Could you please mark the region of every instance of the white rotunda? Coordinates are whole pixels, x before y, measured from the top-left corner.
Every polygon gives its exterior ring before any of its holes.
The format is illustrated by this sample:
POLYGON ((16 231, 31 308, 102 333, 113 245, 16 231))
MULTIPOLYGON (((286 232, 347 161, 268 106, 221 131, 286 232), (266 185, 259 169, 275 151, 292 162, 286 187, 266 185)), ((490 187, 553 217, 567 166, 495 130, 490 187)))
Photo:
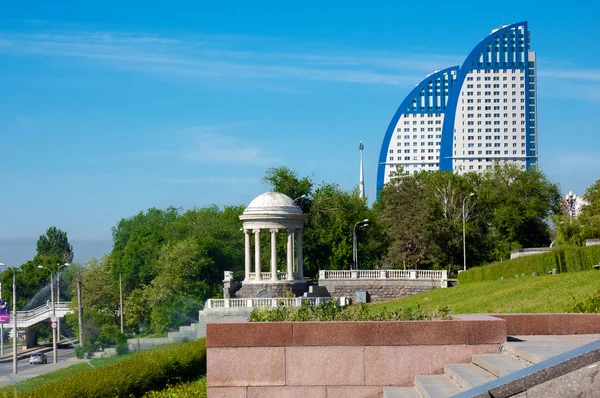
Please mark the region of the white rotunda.
POLYGON ((243 222, 243 229, 245 236, 245 276, 243 284, 275 284, 304 283, 302 247, 302 237, 303 223, 306 216, 301 209, 290 197, 278 192, 268 192, 260 195, 251 201, 240 217, 243 222), (270 272, 261 272, 260 236, 263 231, 270 232, 271 251, 270 260, 270 272), (287 272, 279 272, 277 268, 277 235, 280 231, 286 233, 287 237, 286 255, 287 259, 287 272), (252 269, 251 234, 254 234, 254 273, 252 269))

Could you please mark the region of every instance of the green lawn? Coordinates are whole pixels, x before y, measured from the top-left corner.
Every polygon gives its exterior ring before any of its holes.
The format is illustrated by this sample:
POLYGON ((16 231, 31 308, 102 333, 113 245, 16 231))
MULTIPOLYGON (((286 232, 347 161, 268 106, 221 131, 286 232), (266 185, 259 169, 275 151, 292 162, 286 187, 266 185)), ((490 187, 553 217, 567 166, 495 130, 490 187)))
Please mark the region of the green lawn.
POLYGON ((425 310, 432 311, 445 306, 450 307, 451 312, 455 314, 480 313, 510 313, 567 312, 577 301, 581 301, 600 291, 600 271, 590 271, 514 279, 509 279, 469 283, 446 289, 438 289, 396 300, 370 305, 371 311, 376 312, 380 311, 384 308, 391 310, 408 307, 414 308, 418 305, 425 310))
POLYGON ((90 360, 88 363, 83 363, 75 364, 69 367, 48 373, 32 378, 21 381, 15 385, 11 385, 0 388, 0 393, 4 393, 13 391, 16 385, 17 392, 27 390, 57 379, 83 371, 113 363, 129 357, 129 355, 122 355, 108 358, 99 358, 90 360))

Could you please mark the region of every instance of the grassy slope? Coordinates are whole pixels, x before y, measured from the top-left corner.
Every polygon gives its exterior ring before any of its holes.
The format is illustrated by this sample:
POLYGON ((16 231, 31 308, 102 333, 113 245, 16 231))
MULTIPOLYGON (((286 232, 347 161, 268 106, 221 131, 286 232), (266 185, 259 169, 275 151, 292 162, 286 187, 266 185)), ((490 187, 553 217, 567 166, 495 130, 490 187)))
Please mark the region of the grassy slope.
POLYGON ((600 271, 589 271, 544 276, 469 283, 446 289, 437 289, 405 298, 372 305, 370 310, 374 312, 381 311, 384 307, 390 310, 407 307, 415 308, 419 304, 423 310, 433 310, 448 305, 454 314, 467 313, 488 313, 567 312, 575 302, 580 301, 600 291, 600 271))
MULTIPOLYGON (((75 364, 66 368, 48 373, 32 378, 24 380, 14 385, 9 385, 0 389, 0 392, 6 392, 13 391, 16 385, 17 391, 22 391, 30 389, 51 381, 53 381, 72 374, 90 369, 90 365, 95 368, 116 362, 129 357, 128 355, 123 355, 121 356, 116 356, 108 358, 99 358, 90 360, 88 363, 83 363, 75 364)), ((46 365, 38 365, 42 367, 46 365)))

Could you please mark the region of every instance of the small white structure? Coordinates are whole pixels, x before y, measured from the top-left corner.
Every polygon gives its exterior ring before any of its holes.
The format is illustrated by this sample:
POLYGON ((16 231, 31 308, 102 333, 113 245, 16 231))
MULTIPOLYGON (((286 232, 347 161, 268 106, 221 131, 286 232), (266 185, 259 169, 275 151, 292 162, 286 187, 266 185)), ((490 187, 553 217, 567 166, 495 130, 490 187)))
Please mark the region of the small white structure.
POLYGON ((303 271, 302 238, 303 222, 306 217, 299 206, 290 198, 283 194, 275 192, 268 192, 260 195, 251 202, 240 217, 243 222, 243 228, 245 236, 245 278, 243 283, 287 283, 304 282, 303 271), (260 236, 262 231, 270 231, 271 242, 270 272, 261 272, 260 236), (287 236, 287 268, 286 272, 278 272, 277 265, 277 236, 278 232, 285 232, 287 236), (252 265, 251 234, 254 234, 254 272, 251 272, 252 265), (296 247, 294 251, 294 240, 296 247))

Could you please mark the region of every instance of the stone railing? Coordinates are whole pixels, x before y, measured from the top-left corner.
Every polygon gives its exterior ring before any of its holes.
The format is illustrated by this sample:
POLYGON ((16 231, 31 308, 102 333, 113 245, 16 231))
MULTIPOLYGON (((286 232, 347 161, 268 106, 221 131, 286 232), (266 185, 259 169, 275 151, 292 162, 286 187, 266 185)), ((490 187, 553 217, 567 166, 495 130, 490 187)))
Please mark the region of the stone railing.
MULTIPOLYGON (((277 280, 282 281, 288 280, 287 279, 288 273, 286 272, 282 272, 278 271, 277 274, 277 280)), ((271 279, 271 272, 261 272, 261 280, 266 281, 272 280, 271 279)), ((255 279, 255 272, 250 272, 249 275, 250 282, 254 281, 255 279)), ((293 275, 294 279, 298 279, 299 277, 298 273, 294 272, 293 275)))
POLYGON ((386 279, 390 280, 411 279, 422 279, 447 280, 447 270, 321 270, 319 273, 319 280, 340 280, 363 279, 386 279))
POLYGON ((336 300, 336 298, 330 297, 299 297, 293 298, 240 298, 218 299, 208 299, 205 304, 205 309, 236 308, 276 307, 282 305, 288 307, 300 307, 304 302, 308 302, 312 306, 318 305, 327 301, 336 300))

